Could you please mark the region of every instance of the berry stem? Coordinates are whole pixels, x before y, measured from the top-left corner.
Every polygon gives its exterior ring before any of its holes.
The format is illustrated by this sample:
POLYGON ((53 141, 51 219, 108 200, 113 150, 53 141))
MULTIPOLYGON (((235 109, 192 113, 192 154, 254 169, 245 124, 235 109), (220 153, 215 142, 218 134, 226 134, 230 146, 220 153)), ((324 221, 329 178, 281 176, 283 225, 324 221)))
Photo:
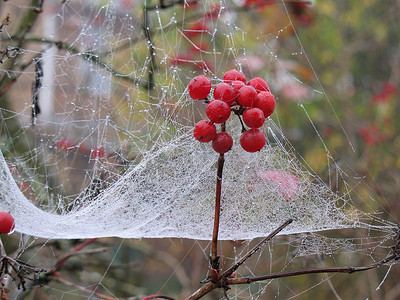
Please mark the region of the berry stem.
POLYGON ((240 121, 242 128, 242 132, 243 134, 246 130, 246 127, 245 127, 242 119, 240 115, 238 115, 238 117, 240 121))
POLYGON ((224 158, 224 154, 220 154, 218 161, 217 177, 216 192, 215 212, 214 223, 212 242, 212 248, 210 264, 211 262, 211 268, 217 270, 219 273, 219 256, 217 256, 217 246, 218 240, 219 222, 220 216, 221 198, 222 176, 223 172, 224 158))
MULTIPOLYGON (((219 229, 220 210, 221 206, 221 200, 222 178, 224 162, 224 154, 222 153, 219 157, 218 162, 217 175, 216 194, 215 211, 214 224, 212 242, 212 247, 211 256, 210 260, 211 268, 217 270, 218 274, 220 270, 219 265, 219 257, 217 254, 218 235, 219 229)), ((221 131, 224 132, 226 131, 226 124, 225 122, 221 124, 221 131)))

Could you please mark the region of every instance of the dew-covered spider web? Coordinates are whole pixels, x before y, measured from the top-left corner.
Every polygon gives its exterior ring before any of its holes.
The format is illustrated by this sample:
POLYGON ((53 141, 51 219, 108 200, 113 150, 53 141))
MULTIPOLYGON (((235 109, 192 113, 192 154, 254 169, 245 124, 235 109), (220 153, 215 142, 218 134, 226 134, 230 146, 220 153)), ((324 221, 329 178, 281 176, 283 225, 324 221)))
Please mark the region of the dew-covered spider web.
MULTIPOLYGON (((291 235, 286 241, 277 238, 276 247, 296 248, 295 257, 310 255, 329 255, 336 252, 372 254, 375 250, 389 249, 386 243, 396 234, 397 222, 393 215, 387 221, 385 203, 375 196, 358 195, 357 186, 367 178, 357 174, 331 151, 317 123, 326 114, 332 115, 346 147, 356 157, 354 142, 343 126, 324 87, 323 78, 319 78, 297 32, 297 26, 305 26, 312 22, 312 2, 267 1, 134 1, 69 0, 40 2, 12 1, 0 5, 3 19, 8 13, 10 20, 2 28, 1 98, 0 210, 10 212, 15 219, 16 232, 29 236, 48 239, 82 239, 100 237, 145 238, 187 238, 202 242, 212 239, 218 155, 208 143, 200 143, 193 138, 194 124, 206 118, 204 101, 190 99, 187 86, 193 76, 204 75, 211 79, 213 89, 221 81, 225 72, 234 68, 243 72, 248 80, 257 76, 266 80, 277 99, 277 109, 262 128, 267 138, 267 145, 257 153, 244 152, 239 143, 242 127, 237 117, 232 115, 225 127, 235 140, 232 149, 226 154, 222 180, 222 201, 219 240, 249 240, 265 236, 290 217, 294 222, 279 234, 291 235), (307 147, 324 150, 309 156, 295 146, 306 134, 315 138, 307 147), (346 238, 322 237, 317 233, 339 229, 355 235, 346 238), (287 106, 296 117, 303 119, 308 129, 302 132, 292 124, 287 106), (320 115, 307 105, 316 102, 326 102, 326 111, 320 115), (324 166, 315 170, 315 158, 322 153, 324 166), (34 19, 33 28, 25 28, 22 20, 34 19), (21 40, 18 30, 27 30, 21 40), (38 12, 31 16, 34 5, 38 12)), ((245 288, 235 297, 261 296, 269 284, 245 288)), ((291 265, 288 254, 284 266, 291 265)), ((229 259, 235 260, 236 252, 229 259)))

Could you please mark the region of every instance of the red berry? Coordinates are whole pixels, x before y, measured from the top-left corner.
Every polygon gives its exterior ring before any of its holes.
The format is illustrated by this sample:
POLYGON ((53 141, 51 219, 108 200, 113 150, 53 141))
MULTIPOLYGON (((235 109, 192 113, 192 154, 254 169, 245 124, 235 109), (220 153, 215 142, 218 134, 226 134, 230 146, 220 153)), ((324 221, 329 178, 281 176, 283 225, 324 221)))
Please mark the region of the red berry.
POLYGON ((256 152, 262 149, 266 142, 266 139, 264 134, 261 130, 256 128, 253 128, 246 131, 242 134, 240 139, 240 143, 243 149, 248 152, 256 152))
POLYGON ((0 212, 0 233, 3 234, 8 234, 12 232, 14 230, 15 226, 14 218, 12 217, 10 213, 6 212, 0 212))
POLYGON ((203 142, 209 142, 215 138, 217 136, 216 127, 212 122, 206 120, 202 120, 197 123, 194 128, 194 136, 198 141, 203 142))
POLYGON ((274 95, 272 93, 263 91, 259 93, 256 98, 256 102, 254 106, 262 110, 264 113, 265 118, 269 117, 274 111, 275 110, 276 102, 274 95))
POLYGON ((216 99, 221 100, 225 102, 230 106, 231 106, 235 103, 236 97, 236 92, 232 86, 226 83, 219 83, 214 90, 214 99, 216 99))
POLYGON ((206 113, 211 122, 216 123, 223 123, 227 121, 230 116, 231 112, 231 110, 227 103, 221 100, 213 100, 207 105, 206 109, 206 113))
POLYGON ((255 106, 255 101, 257 94, 256 90, 251 86, 247 85, 241 88, 238 93, 237 99, 239 103, 240 104, 245 107, 252 107, 254 104, 255 106))
POLYGON ((231 70, 226 72, 223 76, 224 82, 227 83, 232 83, 232 81, 237 81, 235 80, 241 81, 245 83, 246 83, 246 79, 245 75, 241 72, 235 69, 233 69, 231 70))
POLYGON ((249 108, 245 110, 243 114, 243 120, 246 125, 251 128, 257 128, 261 127, 264 123, 265 119, 264 114, 262 110, 258 108, 249 108))
POLYGON ((266 81, 265 82, 262 78, 256 77, 252 79, 246 84, 253 86, 256 90, 258 92, 265 91, 269 92, 270 91, 269 86, 266 81))
POLYGON ((227 152, 231 149, 233 144, 233 140, 231 136, 228 133, 224 132, 219 132, 216 137, 212 142, 212 146, 214 150, 218 153, 222 154, 227 152))
POLYGON ((244 86, 245 86, 245 83, 243 81, 235 80, 234 82, 233 80, 231 84, 232 86, 236 92, 237 93, 238 93, 240 89, 244 86))
POLYGON ((203 75, 200 75, 195 77, 190 81, 188 86, 189 92, 190 97, 195 100, 208 98, 207 97, 211 90, 211 83, 209 79, 203 75))

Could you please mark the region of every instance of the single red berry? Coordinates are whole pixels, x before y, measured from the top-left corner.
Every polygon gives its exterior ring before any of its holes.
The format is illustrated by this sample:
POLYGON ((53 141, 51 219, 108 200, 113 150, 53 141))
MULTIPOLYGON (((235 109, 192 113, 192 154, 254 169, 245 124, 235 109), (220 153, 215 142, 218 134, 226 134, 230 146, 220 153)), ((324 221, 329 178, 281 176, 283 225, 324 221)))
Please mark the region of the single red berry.
POLYGON ((229 105, 225 102, 221 100, 213 100, 207 105, 206 109, 206 113, 211 122, 216 123, 223 123, 227 121, 230 116, 231 112, 229 105))
POLYGON ((264 123, 265 119, 264 114, 262 110, 258 108, 249 108, 245 110, 243 114, 243 120, 246 125, 251 128, 257 128, 261 127, 264 123))
POLYGON ((217 136, 216 127, 212 122, 206 120, 202 120, 197 123, 194 128, 194 136, 198 141, 203 142, 209 142, 211 141, 217 136))
POLYGON ((240 89, 244 86, 245 86, 245 83, 243 81, 235 80, 234 82, 233 80, 231 84, 235 91, 238 93, 240 89))
POLYGON ((246 131, 242 134, 240 139, 240 143, 243 149, 248 152, 256 152, 262 149, 266 143, 266 139, 264 134, 261 130, 256 128, 253 128, 246 131))
POLYGON ((274 96, 272 93, 263 91, 259 93, 256 98, 256 102, 254 106, 262 110, 266 119, 268 117, 275 111, 276 101, 274 96))
POLYGON ((226 72, 223 76, 224 82, 227 83, 231 83, 234 81, 241 81, 245 83, 246 83, 246 79, 245 75, 241 72, 235 69, 233 69, 231 70, 226 72))
POLYGON ((203 75, 200 75, 195 77, 190 81, 188 86, 189 92, 190 97, 195 100, 208 98, 207 97, 211 90, 211 83, 209 79, 203 75))
POLYGON ((266 91, 270 92, 269 86, 266 81, 261 78, 257 77, 256 77, 252 79, 246 84, 253 86, 256 90, 257 92, 266 91))
POLYGON ((246 85, 241 88, 240 89, 238 93, 237 100, 239 103, 240 104, 245 107, 251 107, 255 105, 255 102, 257 94, 256 90, 251 86, 247 85, 246 85))
POLYGON ((221 100, 225 102, 230 106, 234 105, 236 98, 236 92, 232 86, 226 83, 219 83, 214 90, 214 99, 221 100))
POLYGON ((227 152, 231 149, 233 144, 233 140, 231 136, 228 133, 224 132, 219 132, 216 137, 212 142, 212 146, 214 150, 218 153, 222 154, 227 152))
POLYGON ((15 227, 15 223, 14 219, 9 212, 0 212, 0 233, 3 234, 7 234, 11 233, 14 229, 15 227))

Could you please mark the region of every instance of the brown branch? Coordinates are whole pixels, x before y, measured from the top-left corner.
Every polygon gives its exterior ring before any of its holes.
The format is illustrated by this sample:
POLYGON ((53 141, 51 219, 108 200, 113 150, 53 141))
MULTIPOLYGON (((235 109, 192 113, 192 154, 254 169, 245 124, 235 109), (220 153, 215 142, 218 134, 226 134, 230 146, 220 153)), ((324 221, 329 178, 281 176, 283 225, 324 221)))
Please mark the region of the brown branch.
MULTIPOLYGON (((174 0, 170 2, 166 3, 166 1, 164 0, 160 0, 159 3, 159 5, 149 6, 145 6, 145 9, 150 11, 151 10, 164 9, 172 7, 175 5, 179 4, 183 4, 184 2, 184 0, 174 0)), ((192 1, 195 2, 197 1, 192 1)))
POLYGON ((59 50, 60 48, 65 50, 81 56, 85 59, 94 63, 99 66, 108 71, 115 77, 125 80, 134 84, 139 84, 139 79, 131 77, 127 74, 123 74, 119 72, 101 59, 99 54, 95 52, 91 51, 82 51, 76 47, 72 45, 62 41, 57 41, 49 39, 45 39, 40 37, 26 37, 25 41, 41 43, 57 46, 59 50))
POLYGON ((16 76, 11 76, 7 82, 2 88, 0 91, 0 97, 8 91, 11 87, 23 73, 23 71, 31 65, 35 60, 36 59, 40 57, 41 53, 38 54, 31 58, 27 63, 19 65, 18 70, 19 71, 16 76))
POLYGON ((154 87, 154 74, 156 69, 155 52, 155 48, 150 29, 149 24, 149 19, 148 10, 145 6, 144 8, 143 19, 143 25, 144 35, 147 41, 149 50, 149 57, 148 76, 147 89, 148 91, 152 91, 154 87))
POLYGON ((74 283, 61 278, 56 276, 51 276, 49 279, 57 281, 65 285, 73 287, 79 290, 88 294, 93 295, 101 299, 108 300, 118 300, 118 298, 106 296, 97 292, 94 292, 94 291, 81 286, 74 283))
POLYGON ((266 280, 278 278, 296 276, 308 274, 325 273, 344 273, 351 274, 357 272, 365 271, 379 267, 393 260, 398 260, 400 257, 400 253, 393 253, 382 260, 376 263, 370 265, 357 267, 347 266, 349 267, 336 267, 318 268, 298 270, 270 274, 259 276, 252 277, 232 278, 227 278, 226 282, 228 285, 241 284, 248 284, 253 282, 266 280))
MULTIPOLYGON (((97 240, 95 239, 97 238, 91 238, 93 239, 86 240, 77 246, 71 249, 63 256, 59 258, 54 266, 51 270, 46 273, 48 276, 52 275, 60 269, 66 262, 70 257, 74 255, 85 254, 82 250, 82 249, 97 240)), ((100 250, 104 252, 105 248, 102 248, 100 250)), ((99 250, 98 250, 95 252, 99 252, 99 250)))
MULTIPOLYGON (((23 47, 27 33, 29 32, 37 19, 38 15, 33 9, 28 9, 25 13, 20 19, 19 24, 16 26, 17 30, 14 36, 14 38, 11 42, 13 43, 15 48, 23 48, 23 47)), ((2 69, 6 70, 5 74, 0 76, 0 90, 3 90, 5 86, 9 86, 9 81, 12 80, 9 76, 9 72, 13 71, 15 67, 16 62, 18 55, 9 58, 4 64, 2 69)), ((31 0, 28 6, 36 7, 40 0, 31 0)))
POLYGON ((288 219, 281 225, 266 237, 262 240, 254 247, 244 256, 237 262, 223 273, 220 278, 228 278, 235 271, 248 259, 254 254, 259 251, 261 247, 275 236, 286 227, 293 222, 293 219, 288 219))
POLYGON ((215 213, 214 219, 214 223, 212 241, 212 247, 210 263, 211 263, 211 268, 217 270, 219 273, 219 258, 217 254, 218 233, 219 229, 220 212, 221 204, 221 199, 222 179, 224 160, 224 154, 220 154, 218 161, 217 177, 216 190, 215 213))
POLYGON ((227 281, 229 276, 237 269, 249 258, 259 250, 264 244, 275 236, 293 221, 292 219, 289 219, 281 225, 266 237, 254 247, 243 257, 236 263, 224 272, 222 274, 217 281, 210 281, 200 288, 190 296, 185 299, 188 300, 192 300, 199 299, 213 290, 222 287, 226 288, 227 281))
POLYGON ((162 299, 175 300, 175 298, 169 296, 163 295, 149 295, 151 296, 147 296, 141 299, 142 300, 158 299, 162 299))

